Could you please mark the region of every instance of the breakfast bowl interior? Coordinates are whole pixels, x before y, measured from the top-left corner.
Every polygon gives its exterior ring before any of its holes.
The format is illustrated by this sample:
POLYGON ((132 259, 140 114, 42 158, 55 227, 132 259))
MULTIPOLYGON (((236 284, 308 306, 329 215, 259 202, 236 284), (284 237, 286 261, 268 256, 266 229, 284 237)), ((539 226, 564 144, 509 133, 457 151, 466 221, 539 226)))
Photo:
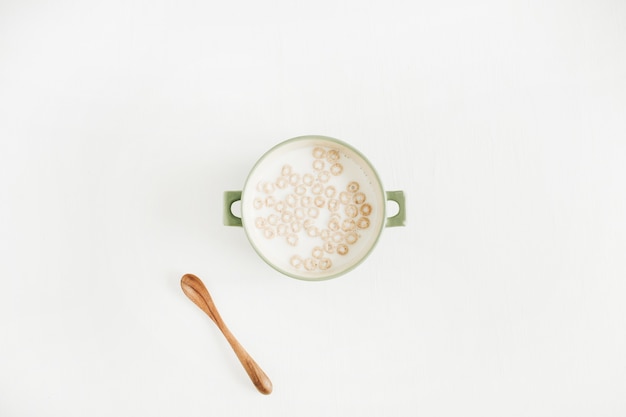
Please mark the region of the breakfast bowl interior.
POLYGON ((341 141, 320 136, 305 136, 286 141, 269 150, 257 163, 249 174, 241 196, 242 222, 247 235, 254 248, 265 261, 280 272, 292 277, 307 280, 323 280, 345 273, 360 263, 374 247, 384 225, 386 199, 380 180, 369 162, 357 151, 341 141))

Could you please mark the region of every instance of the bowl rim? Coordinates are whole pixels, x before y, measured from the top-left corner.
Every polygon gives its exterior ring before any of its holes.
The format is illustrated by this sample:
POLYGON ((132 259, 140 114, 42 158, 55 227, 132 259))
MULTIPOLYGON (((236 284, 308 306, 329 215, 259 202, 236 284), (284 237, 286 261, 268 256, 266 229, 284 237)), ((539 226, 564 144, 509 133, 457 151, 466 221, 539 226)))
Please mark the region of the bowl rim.
POLYGON ((351 145, 341 140, 332 137, 321 135, 302 135, 281 142, 275 145, 263 154, 255 163, 249 172, 244 184, 241 195, 242 212, 241 216, 242 224, 246 237, 255 251, 263 261, 277 271, 289 277, 300 280, 307 281, 323 281, 335 278, 348 273, 353 270, 363 262, 371 253, 376 246, 385 227, 386 211, 386 194, 378 173, 370 161, 359 151, 351 145), (346 148, 362 159, 372 172, 382 199, 382 220, 376 232, 376 237, 368 249, 358 260, 348 267, 335 273, 318 277, 309 277, 300 275, 284 269, 275 264, 266 257, 263 252, 254 242, 247 227, 245 216, 243 212, 244 203, 246 198, 246 192, 249 188, 251 178, 260 164, 281 148, 293 143, 302 141, 319 141, 326 142, 346 148))

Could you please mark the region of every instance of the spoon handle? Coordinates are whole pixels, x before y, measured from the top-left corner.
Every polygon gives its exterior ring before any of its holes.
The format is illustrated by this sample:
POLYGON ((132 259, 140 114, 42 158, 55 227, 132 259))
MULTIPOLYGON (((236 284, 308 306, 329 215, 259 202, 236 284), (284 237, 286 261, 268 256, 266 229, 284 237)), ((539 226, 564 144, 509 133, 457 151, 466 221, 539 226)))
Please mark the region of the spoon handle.
POLYGON ((183 291, 198 307, 204 311, 219 328, 231 346, 242 365, 253 383, 260 393, 267 395, 271 393, 273 388, 270 380, 264 372, 238 341, 228 328, 222 319, 208 291, 202 281, 196 276, 192 274, 185 274, 181 279, 181 287, 183 291))

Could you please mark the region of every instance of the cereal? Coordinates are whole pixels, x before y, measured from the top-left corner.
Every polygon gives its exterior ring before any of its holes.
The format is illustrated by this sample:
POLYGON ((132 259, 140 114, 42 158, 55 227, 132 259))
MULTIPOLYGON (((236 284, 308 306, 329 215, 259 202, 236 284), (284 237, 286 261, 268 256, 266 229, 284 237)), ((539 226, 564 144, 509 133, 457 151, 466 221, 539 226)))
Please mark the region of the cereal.
POLYGON ((276 187, 278 187, 280 189, 284 189, 286 188, 288 184, 288 179, 282 176, 280 177, 278 177, 276 181, 276 187))
POLYGON ((326 153, 326 152, 323 148, 319 147, 315 147, 312 153, 314 158, 319 159, 324 158, 326 153))
POLYGON ((343 256, 347 254, 349 250, 348 246, 345 244, 339 244, 336 250, 338 254, 343 256))
POLYGON ((294 194, 291 194, 286 197, 285 201, 289 207, 293 207, 292 208, 296 206, 298 202, 298 196, 294 194))
POLYGON ((303 185, 297 185, 294 190, 296 195, 300 196, 304 196, 302 195, 306 194, 306 187, 303 185))
POLYGON ((285 203, 282 201, 278 201, 278 202, 274 204, 274 209, 279 213, 284 211, 285 209, 285 203))
POLYGON ((358 219, 357 224, 358 228, 361 229, 365 229, 369 227, 370 226, 370 222, 369 218, 365 217, 362 217, 358 219))
POLYGON ((287 224, 283 223, 282 223, 277 226, 277 235, 283 237, 287 235, 289 231, 289 227, 287 224))
POLYGON ((323 183, 327 183, 330 179, 330 173, 327 171, 321 171, 318 175, 318 180, 323 183))
POLYGON ((333 163, 337 161, 340 158, 339 153, 336 149, 332 149, 326 152, 326 159, 329 163, 333 163))
POLYGON ((302 267, 302 259, 297 255, 293 255, 290 259, 290 263, 294 268, 298 269, 302 267))
POLYGON ((339 195, 339 200, 341 203, 342 204, 346 205, 350 203, 352 199, 350 194, 348 192, 342 191, 339 195))
POLYGON ((298 236, 294 233, 292 233, 288 235, 286 239, 287 243, 292 246, 296 246, 298 243, 298 236))
POLYGON ((282 212, 281 218, 282 222, 287 223, 291 223, 293 219, 293 214, 291 211, 287 210, 286 210, 282 212))
POLYGON ((312 251, 312 254, 313 258, 320 259, 322 258, 324 254, 324 250, 320 247, 314 247, 312 251))
POLYGON ((343 231, 352 231, 356 229, 356 223, 353 219, 349 218, 351 219, 344 219, 344 220, 341 227, 343 231))
POLYGON ((350 232, 345 235, 345 242, 351 245, 355 243, 358 239, 358 234, 355 232, 350 232))
POLYGON ((373 208, 366 192, 354 178, 345 178, 346 172, 351 170, 350 159, 341 155, 338 149, 316 146, 306 152, 312 165, 293 167, 288 164, 283 164, 280 169, 280 174, 273 179, 259 181, 256 186, 257 193, 251 205, 262 215, 255 217, 254 225, 266 239, 272 239, 279 235, 290 246, 297 247, 302 238, 301 253, 292 254, 285 259, 291 268, 309 271, 329 271, 340 256, 348 255, 350 246, 357 244, 364 230, 370 227, 370 218, 373 208))
POLYGON ((328 202, 328 207, 329 211, 334 212, 336 212, 339 208, 340 205, 339 200, 335 199, 329 199, 328 202))
POLYGON ((300 180, 301 178, 299 174, 295 173, 294 173, 289 176, 289 184, 293 186, 296 186, 300 184, 300 180))
POLYGON ((305 212, 303 208, 300 207, 296 207, 294 211, 294 215, 296 219, 301 220, 305 218, 305 212))
POLYGON ((266 194, 270 194, 274 192, 275 188, 274 184, 270 182, 267 182, 263 184, 263 190, 266 194))
POLYGON ((318 264, 318 260, 316 259, 310 258, 306 258, 304 261, 304 266, 306 270, 311 271, 315 270, 317 268, 318 264))
POLYGON ((366 197, 364 193, 362 192, 358 192, 354 194, 353 200, 355 204, 360 205, 364 203, 366 199, 366 197))
POLYGON ((324 188, 322 184, 320 183, 315 183, 311 189, 311 191, 314 195, 318 195, 321 194, 324 190, 324 188))
POLYGON ((273 229, 274 228, 267 228, 263 231, 265 238, 270 239, 274 238, 275 237, 275 233, 273 229))
POLYGON ((325 165, 325 163, 321 160, 318 159, 313 162, 313 169, 317 171, 321 171, 324 169, 325 165))
POLYGON ((343 171, 343 166, 339 163, 335 163, 330 167, 330 171, 332 175, 336 176, 340 175, 343 171))
POLYGON ((320 270, 327 270, 332 267, 332 261, 328 258, 322 258, 321 260, 320 258, 318 265, 320 270))
POLYGON ((344 211, 346 215, 352 218, 356 217, 358 214, 358 209, 356 205, 351 204, 347 206, 346 206, 344 211))

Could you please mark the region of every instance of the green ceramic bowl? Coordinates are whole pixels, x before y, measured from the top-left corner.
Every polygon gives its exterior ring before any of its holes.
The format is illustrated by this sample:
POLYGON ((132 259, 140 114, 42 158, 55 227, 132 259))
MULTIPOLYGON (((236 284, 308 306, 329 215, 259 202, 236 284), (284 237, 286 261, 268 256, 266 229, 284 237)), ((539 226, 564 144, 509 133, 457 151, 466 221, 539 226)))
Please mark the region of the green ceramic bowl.
POLYGON ((403 191, 384 191, 379 177, 370 162, 358 151, 344 142, 326 136, 301 136, 280 143, 264 154, 251 170, 242 191, 225 191, 224 224, 230 226, 243 226, 250 243, 265 262, 283 274, 294 278, 313 281, 334 278, 352 270, 365 259, 375 246, 384 227, 405 226, 405 200, 403 191), (387 200, 396 201, 399 212, 389 219, 386 214, 387 200), (232 203, 241 200, 241 219, 232 213, 232 203))

